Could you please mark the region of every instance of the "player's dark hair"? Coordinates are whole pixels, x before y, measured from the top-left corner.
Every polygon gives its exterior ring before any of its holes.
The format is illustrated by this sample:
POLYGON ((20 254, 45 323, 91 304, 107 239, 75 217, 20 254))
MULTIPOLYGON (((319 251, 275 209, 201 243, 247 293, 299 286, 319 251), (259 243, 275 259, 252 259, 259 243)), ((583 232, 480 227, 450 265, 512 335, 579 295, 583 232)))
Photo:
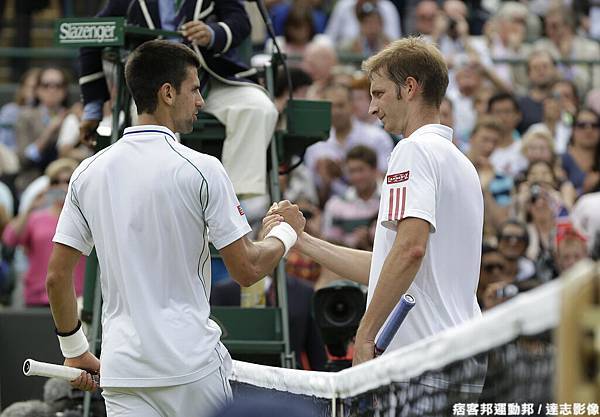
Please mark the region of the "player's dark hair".
POLYGON ((191 66, 200 69, 200 61, 193 51, 184 45, 164 40, 153 40, 144 43, 134 50, 129 57, 125 69, 125 77, 127 85, 137 107, 138 114, 147 113, 153 113, 156 109, 158 102, 157 94, 162 85, 169 83, 178 91, 186 76, 187 69, 191 66))

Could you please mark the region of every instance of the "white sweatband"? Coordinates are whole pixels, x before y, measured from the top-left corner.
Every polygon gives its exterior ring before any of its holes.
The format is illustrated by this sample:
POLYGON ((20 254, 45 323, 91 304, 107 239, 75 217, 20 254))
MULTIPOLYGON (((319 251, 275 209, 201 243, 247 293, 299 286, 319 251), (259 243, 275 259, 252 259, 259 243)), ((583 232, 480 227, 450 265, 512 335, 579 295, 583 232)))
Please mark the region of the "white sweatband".
POLYGON ((62 353, 65 358, 74 358, 79 356, 89 350, 89 344, 87 339, 81 327, 73 334, 68 336, 57 336, 59 340, 60 346, 62 353))
POLYGON ((286 256, 290 248, 293 247, 297 240, 297 234, 291 225, 285 222, 282 222, 276 226, 272 228, 265 238, 273 237, 276 238, 282 242, 285 248, 284 257, 286 256))

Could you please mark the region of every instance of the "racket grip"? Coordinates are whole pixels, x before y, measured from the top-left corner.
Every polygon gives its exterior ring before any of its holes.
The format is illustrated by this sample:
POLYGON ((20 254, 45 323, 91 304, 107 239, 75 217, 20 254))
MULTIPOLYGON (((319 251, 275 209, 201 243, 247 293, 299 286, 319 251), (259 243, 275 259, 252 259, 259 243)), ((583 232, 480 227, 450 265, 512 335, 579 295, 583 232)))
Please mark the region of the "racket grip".
MULTIPOLYGON (((83 370, 76 368, 65 366, 36 361, 32 359, 28 359, 24 361, 23 370, 24 375, 29 376, 39 376, 51 378, 58 378, 71 381, 77 378, 83 370)), ((93 375, 92 377, 97 384, 99 380, 98 375, 93 375)))
POLYGON ((400 302, 395 306, 387 322, 379 336, 375 344, 375 354, 378 355, 382 354, 387 348, 410 310, 415 306, 415 298, 409 294, 404 294, 401 298, 400 302))

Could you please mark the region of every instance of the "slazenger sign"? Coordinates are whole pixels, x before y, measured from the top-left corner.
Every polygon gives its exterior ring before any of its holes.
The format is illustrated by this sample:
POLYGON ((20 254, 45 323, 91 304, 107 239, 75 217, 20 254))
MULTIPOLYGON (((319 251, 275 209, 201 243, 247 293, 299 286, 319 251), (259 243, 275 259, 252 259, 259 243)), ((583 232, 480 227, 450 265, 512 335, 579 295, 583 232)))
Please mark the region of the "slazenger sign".
POLYGON ((55 33, 55 44, 58 46, 104 46, 123 45, 123 34, 124 18, 95 18, 93 19, 62 19, 56 22, 55 33))

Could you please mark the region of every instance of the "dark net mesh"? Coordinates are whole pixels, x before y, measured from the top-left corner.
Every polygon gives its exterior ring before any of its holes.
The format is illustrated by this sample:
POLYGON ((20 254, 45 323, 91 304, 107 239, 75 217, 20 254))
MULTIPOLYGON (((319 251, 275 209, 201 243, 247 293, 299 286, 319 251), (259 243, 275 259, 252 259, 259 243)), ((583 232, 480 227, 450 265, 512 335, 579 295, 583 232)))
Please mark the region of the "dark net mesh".
MULTIPOLYGON (((545 416, 548 404, 552 403, 555 348, 552 343, 550 331, 536 336, 521 336, 509 342, 462 360, 453 362, 439 369, 425 372, 406 381, 385 384, 373 390, 347 398, 336 398, 335 403, 335 415, 345 417, 378 416, 410 417, 415 416, 445 417, 459 415, 522 415, 545 416)), ((299 399, 310 403, 314 409, 314 416, 332 416, 332 399, 316 398, 309 393, 302 395, 264 389, 250 385, 233 383, 235 396, 255 395, 259 393, 271 396, 276 400, 299 399)))

